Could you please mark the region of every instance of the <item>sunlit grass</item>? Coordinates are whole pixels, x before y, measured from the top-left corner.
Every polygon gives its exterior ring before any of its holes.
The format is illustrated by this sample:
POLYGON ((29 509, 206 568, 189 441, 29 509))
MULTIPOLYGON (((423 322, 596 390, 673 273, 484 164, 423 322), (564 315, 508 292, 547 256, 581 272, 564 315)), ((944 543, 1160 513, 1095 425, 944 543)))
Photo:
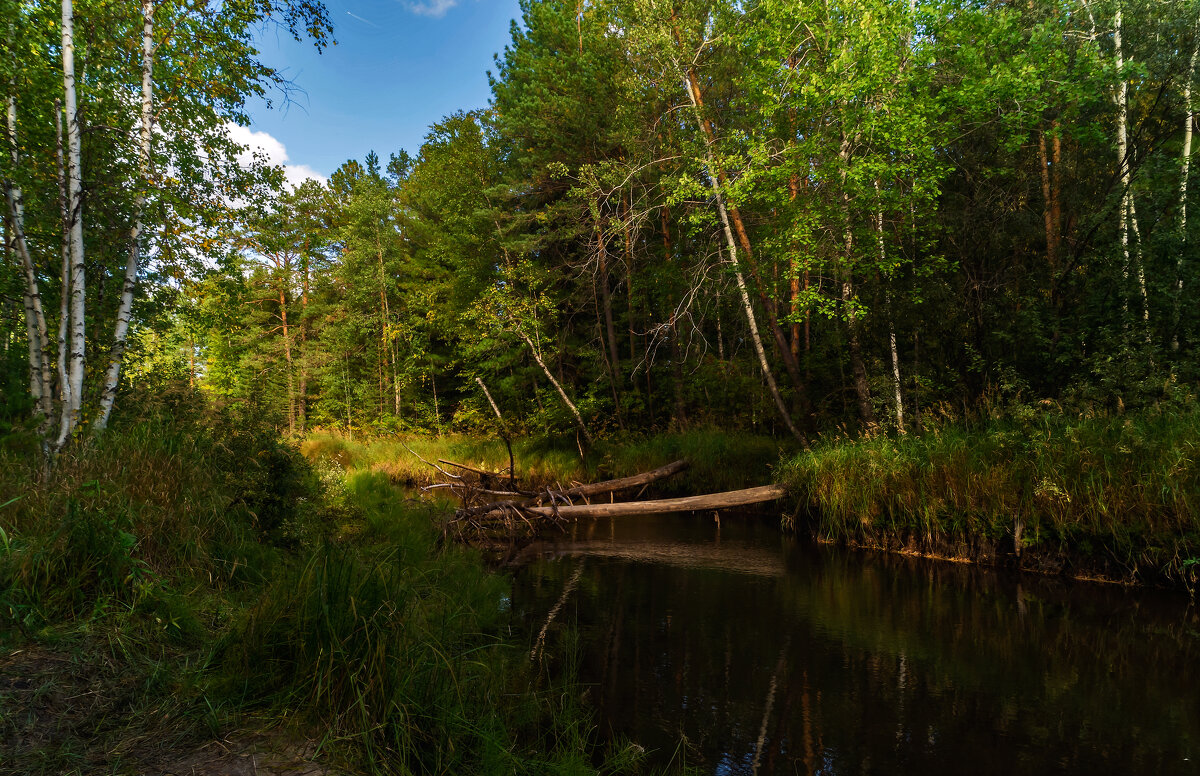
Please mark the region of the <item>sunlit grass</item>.
MULTIPOLYGON (((656 486, 656 493, 702 493, 737 489, 766 483, 786 446, 769 437, 707 428, 679 432, 601 440, 582 458, 573 440, 519 439, 512 441, 517 478, 533 485, 562 484, 628 476, 686 458, 692 466, 684 473, 656 486)), ((429 464, 442 459, 497 473, 508 470, 509 460, 505 445, 500 439, 450 435, 439 437, 410 436, 352 440, 338 433, 324 432, 311 435, 301 442, 300 449, 308 459, 332 461, 347 469, 363 469, 382 472, 394 482, 414 485, 443 480, 444 476, 429 464)), ((447 471, 454 472, 453 467, 443 466, 447 471)))
POLYGON ((935 551, 937 546, 982 541, 1007 550, 1055 556, 1068 563, 1077 558, 1121 578, 1194 585, 1200 546, 1200 409, 1107 417, 1073 418, 1049 415, 1032 422, 998 421, 972 430, 951 424, 909 436, 827 441, 788 461, 781 478, 801 499, 808 527, 821 537, 889 546, 911 544, 935 551))

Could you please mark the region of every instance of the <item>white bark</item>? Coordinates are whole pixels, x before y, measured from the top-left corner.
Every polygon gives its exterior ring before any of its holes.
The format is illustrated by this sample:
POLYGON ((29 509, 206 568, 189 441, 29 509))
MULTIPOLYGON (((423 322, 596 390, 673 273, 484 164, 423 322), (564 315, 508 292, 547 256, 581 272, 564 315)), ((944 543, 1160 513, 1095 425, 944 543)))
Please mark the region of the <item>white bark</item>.
POLYGON ((115 327, 113 343, 100 399, 100 412, 95 429, 100 432, 106 427, 115 401, 126 344, 140 259, 140 238, 150 170, 153 115, 153 87, 152 68, 154 48, 153 33, 154 6, 152 0, 142 0, 143 27, 142 44, 142 90, 140 140, 138 160, 139 182, 134 204, 134 219, 130 237, 130 246, 115 327))
POLYGON ((718 169, 714 162, 696 96, 684 69, 678 68, 683 75, 683 84, 690 101, 694 117, 705 138, 705 162, 709 172, 709 177, 731 262, 747 319, 752 342, 759 359, 760 367, 780 416, 791 434, 807 448, 809 442, 794 424, 780 393, 765 353, 752 304, 738 258, 737 246, 730 223, 724 196, 718 177, 718 169))
MULTIPOLYGON (((1183 95, 1185 112, 1183 145, 1181 155, 1181 172, 1179 190, 1179 228, 1180 238, 1186 246, 1188 241, 1187 230, 1187 198, 1193 139, 1193 125, 1195 118, 1195 111, 1192 98, 1193 94, 1192 82, 1200 49, 1200 19, 1198 19, 1194 31, 1193 46, 1188 70, 1183 80, 1183 95)), ((1176 292, 1174 316, 1177 329, 1180 316, 1183 288, 1183 270, 1184 252, 1180 251, 1177 261, 1177 271, 1176 292)), ((1172 348, 1178 351, 1179 345, 1177 331, 1172 340, 1172 348)))
POLYGON ((69 212, 63 140, 63 114, 61 100, 56 99, 55 104, 57 174, 59 186, 60 220, 61 226, 61 277, 60 310, 57 340, 57 372, 59 412, 63 412, 69 404, 69 384, 67 372, 68 333, 70 309, 70 299, 68 291, 71 283, 71 257, 69 247, 70 216, 69 212))
POLYGON ((529 347, 535 360, 557 391, 565 404, 573 414, 582 433, 588 443, 592 444, 593 440, 576 405, 572 402, 559 382, 545 364, 532 340, 523 332, 517 329, 517 334, 529 347))
MULTIPOLYGON (((885 288, 885 296, 888 315, 890 353, 891 357, 894 393, 893 399, 897 428, 900 434, 905 433, 904 418, 901 384, 901 377, 895 331, 890 300, 890 292, 885 288)), ((881 204, 876 211, 875 224, 881 271, 886 267, 886 252, 883 223, 884 218, 881 204)), ((880 184, 878 179, 875 183, 877 199, 880 193, 880 184)))
MULTIPOLYGON (((30 390, 39 412, 46 422, 52 414, 51 376, 47 328, 36 271, 25 235, 23 192, 14 180, 8 180, 6 187, 6 196, 13 232, 13 240, 25 278, 24 302, 29 350, 30 380, 30 390)), ((12 171, 15 172, 19 162, 16 134, 16 95, 10 95, 7 104, 7 131, 12 171)))
MULTIPOLYGON (((1129 150, 1127 129, 1128 117, 1128 91, 1127 78, 1124 73, 1125 60, 1123 54, 1123 20, 1122 9, 1118 3, 1114 24, 1114 52, 1117 70, 1120 81, 1116 94, 1117 112, 1117 152, 1122 192, 1120 224, 1119 230, 1123 256, 1123 277, 1127 282, 1132 269, 1136 272, 1142 304, 1142 316, 1146 329, 1146 337, 1149 338, 1149 313, 1148 296, 1139 243, 1136 239, 1131 243, 1131 229, 1135 238, 1138 232, 1132 186, 1131 166, 1128 157, 1129 150)), ((1123 306, 1128 309, 1127 301, 1123 306)))
POLYGON ((81 141, 78 117, 74 60, 73 0, 62 0, 62 56, 65 114, 67 125, 67 183, 69 216, 68 247, 71 261, 70 312, 68 371, 69 402, 63 408, 57 445, 60 449, 70 437, 78 424, 82 400, 85 358, 85 273, 82 225, 81 141))

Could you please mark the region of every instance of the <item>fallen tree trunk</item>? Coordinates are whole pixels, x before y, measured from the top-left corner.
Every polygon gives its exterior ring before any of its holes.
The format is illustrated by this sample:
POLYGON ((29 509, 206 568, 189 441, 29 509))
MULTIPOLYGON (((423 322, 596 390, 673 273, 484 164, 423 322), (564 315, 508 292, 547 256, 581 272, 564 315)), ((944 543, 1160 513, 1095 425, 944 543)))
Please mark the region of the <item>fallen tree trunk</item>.
POLYGON ((521 511, 533 515, 550 518, 571 519, 633 515, 644 515, 706 510, 714 510, 760 503, 779 499, 787 493, 782 485, 767 485, 742 490, 688 497, 647 501, 550 507, 523 507, 521 511))
POLYGON ((460 510, 459 518, 485 515, 507 509, 521 509, 538 506, 548 501, 552 502, 563 501, 569 503, 572 498, 584 498, 649 485, 672 476, 687 469, 690 464, 685 460, 678 460, 653 470, 622 478, 601 482, 579 485, 563 491, 554 491, 548 490, 535 498, 522 501, 499 502, 481 505, 467 510, 460 510))
POLYGON ((562 496, 570 497, 581 496, 586 497, 651 484, 655 482, 672 476, 687 469, 690 464, 685 460, 678 460, 653 470, 628 477, 595 483, 580 485, 562 492, 562 496))

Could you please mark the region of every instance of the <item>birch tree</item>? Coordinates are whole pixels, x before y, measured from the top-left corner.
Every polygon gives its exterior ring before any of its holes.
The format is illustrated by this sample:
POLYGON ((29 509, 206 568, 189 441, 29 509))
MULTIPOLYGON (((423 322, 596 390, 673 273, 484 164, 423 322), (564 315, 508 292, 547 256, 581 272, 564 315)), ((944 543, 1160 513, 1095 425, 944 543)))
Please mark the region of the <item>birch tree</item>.
POLYGON ((7 4, 3 10, 11 28, 26 26, 19 57, 6 72, 6 218, 23 266, 31 364, 30 389, 40 410, 48 458, 74 438, 87 416, 95 433, 109 423, 121 381, 121 368, 135 316, 134 302, 151 233, 174 244, 161 254, 177 257, 203 254, 221 226, 212 216, 259 177, 257 170, 243 171, 236 160, 241 149, 228 138, 227 123, 241 118, 244 98, 287 83, 277 72, 258 63, 252 38, 261 23, 277 23, 298 39, 311 36, 320 49, 331 31, 323 6, 308 0, 285 0, 213 6, 143 0, 138 8, 103 9, 87 0, 60 0, 55 41, 42 37, 50 22, 43 5, 7 4), (39 240, 26 239, 28 216, 22 175, 39 189, 39 240), (22 128, 38 138, 33 157, 57 160, 57 175, 18 150, 22 128), (61 224, 62 283, 42 270, 59 230, 61 224), (104 329, 112 332, 106 363, 89 369, 87 352, 100 344, 104 329), (103 298, 87 276, 96 272, 101 280, 117 273, 119 290, 112 299, 103 298), (37 80, 52 61, 62 72, 56 88, 37 80), (90 77, 81 80, 76 72, 76 50, 86 50, 90 77), (174 171, 169 181, 151 179, 156 161, 174 171), (167 100, 155 103, 159 63, 167 100), (120 272, 113 272, 116 245, 123 245, 120 272), (56 311, 58 339, 50 341, 51 311, 56 311), (134 110, 118 95, 140 93, 134 110), (46 288, 61 292, 55 300, 47 299, 46 288), (137 40, 122 36, 136 26, 137 40), (104 376, 89 386, 89 373, 104 376), (154 138, 162 136, 162 148, 155 149, 154 138), (92 124, 104 127, 104 132, 89 131, 92 124), (83 171, 84 159, 97 167, 83 171), (95 413, 84 407, 96 400, 95 413))

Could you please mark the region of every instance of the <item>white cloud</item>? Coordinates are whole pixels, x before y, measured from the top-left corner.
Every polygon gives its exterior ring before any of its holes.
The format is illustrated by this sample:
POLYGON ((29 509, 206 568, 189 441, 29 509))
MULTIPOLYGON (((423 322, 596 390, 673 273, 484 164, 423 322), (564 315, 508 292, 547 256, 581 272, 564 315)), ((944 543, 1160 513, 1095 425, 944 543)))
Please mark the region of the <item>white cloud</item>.
POLYGON ((458 0, 426 0, 423 2, 406 2, 405 5, 410 11, 417 14, 434 18, 440 18, 444 16, 448 10, 454 7, 458 4, 458 0))
MULTIPOLYGON (((230 137, 235 142, 248 148, 238 157, 241 164, 250 164, 256 152, 261 154, 269 164, 281 167, 289 185, 296 187, 305 180, 312 179, 324 184, 328 182, 328 178, 307 165, 301 164, 291 164, 285 145, 267 132, 257 131, 229 122, 226 127, 230 137)), ((448 0, 433 0, 433 2, 445 2, 448 0)))

